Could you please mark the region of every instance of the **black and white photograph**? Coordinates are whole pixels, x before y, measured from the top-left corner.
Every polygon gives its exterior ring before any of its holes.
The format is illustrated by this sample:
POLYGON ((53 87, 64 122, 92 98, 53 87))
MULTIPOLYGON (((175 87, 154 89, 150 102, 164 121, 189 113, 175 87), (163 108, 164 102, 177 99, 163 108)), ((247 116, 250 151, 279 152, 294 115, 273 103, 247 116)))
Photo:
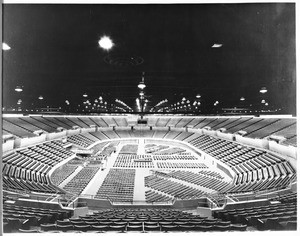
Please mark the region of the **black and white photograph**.
POLYGON ((6 1, 2 5, 1 131, 2 143, 0 174, 0 214, 1 230, 4 235, 61 233, 66 234, 107 234, 124 233, 136 235, 142 233, 157 234, 265 234, 284 233, 295 234, 297 230, 297 129, 296 88, 296 2, 162 2, 91 2, 17 3, 6 1))

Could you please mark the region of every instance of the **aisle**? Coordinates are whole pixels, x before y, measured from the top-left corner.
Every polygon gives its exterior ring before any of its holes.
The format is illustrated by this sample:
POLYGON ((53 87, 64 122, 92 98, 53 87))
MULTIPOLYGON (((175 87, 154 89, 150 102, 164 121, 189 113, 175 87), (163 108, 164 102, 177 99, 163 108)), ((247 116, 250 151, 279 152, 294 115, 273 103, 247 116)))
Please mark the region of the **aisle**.
POLYGON ((83 169, 83 166, 78 166, 76 170, 63 181, 59 186, 61 188, 62 188, 68 184, 78 173, 79 172, 83 169))
POLYGON ((109 171, 109 170, 107 167, 106 169, 102 171, 101 168, 100 168, 94 177, 89 183, 86 187, 81 194, 82 195, 91 195, 95 196, 98 190, 102 184, 105 178, 109 171))
POLYGON ((149 169, 143 168, 138 168, 137 170, 136 168, 135 178, 134 191, 133 200, 136 201, 145 201, 145 189, 144 180, 145 176, 149 175, 150 173, 149 169))
POLYGON ((145 149, 144 146, 145 145, 144 141, 145 143, 144 139, 140 138, 138 140, 138 146, 137 155, 144 155, 145 153, 145 149))

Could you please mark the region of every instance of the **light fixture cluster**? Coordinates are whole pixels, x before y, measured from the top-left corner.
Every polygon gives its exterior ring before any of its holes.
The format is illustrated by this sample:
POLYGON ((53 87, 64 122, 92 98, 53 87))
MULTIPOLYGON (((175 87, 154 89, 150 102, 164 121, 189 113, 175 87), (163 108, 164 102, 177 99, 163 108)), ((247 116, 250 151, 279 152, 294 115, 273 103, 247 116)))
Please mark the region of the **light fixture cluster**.
MULTIPOLYGON (((168 102, 168 101, 169 100, 165 99, 163 100, 162 100, 149 110, 151 111, 149 112, 152 112, 158 108, 159 107, 168 102)), ((158 112, 160 110, 159 108, 158 112)))
POLYGON ((146 85, 144 81, 144 74, 145 74, 143 71, 142 80, 138 85, 137 88, 138 86, 139 92, 139 98, 136 99, 136 103, 137 105, 138 111, 143 113, 146 109, 146 108, 148 101, 149 100, 145 99, 145 91, 146 85))
MULTIPOLYGON (((132 108, 127 105, 127 104, 122 101, 118 99, 116 99, 115 102, 120 104, 126 108, 128 112, 129 111, 131 112, 134 110, 132 108)), ((123 112, 127 112, 126 111, 124 108, 125 111, 123 112)))
POLYGON ((117 106, 116 106, 115 109, 116 113, 118 111, 116 110, 121 110, 122 112, 126 112, 128 111, 121 107, 117 106))

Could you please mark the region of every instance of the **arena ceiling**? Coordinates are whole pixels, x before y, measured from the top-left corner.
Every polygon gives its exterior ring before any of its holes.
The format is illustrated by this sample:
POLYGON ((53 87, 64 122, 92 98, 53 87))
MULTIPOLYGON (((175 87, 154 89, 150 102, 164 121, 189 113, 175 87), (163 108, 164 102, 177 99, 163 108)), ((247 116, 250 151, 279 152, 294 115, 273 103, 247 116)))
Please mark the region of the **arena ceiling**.
POLYGON ((85 92, 91 99, 100 96, 111 102, 117 98, 134 108, 138 92, 137 86, 145 72, 146 93, 150 108, 165 98, 171 103, 179 100, 183 97, 193 100, 197 94, 201 94, 201 103, 212 108, 216 100, 222 108, 241 106, 246 107, 259 105, 264 98, 272 107, 280 108, 287 113, 296 113, 295 18, 295 4, 262 4, 149 4, 131 5, 133 4, 63 5, 5 4, 3 10, 3 41, 12 48, 8 51, 3 51, 3 107, 15 107, 20 98, 24 107, 43 106, 57 107, 66 105, 65 100, 70 101, 71 105, 81 104, 85 92), (108 52, 99 48, 98 41, 102 35, 109 35, 116 45, 108 52), (268 92, 264 94, 259 93, 260 87, 266 87, 268 92), (23 91, 19 93, 15 91, 15 86, 23 86, 23 91), (222 44, 222 47, 213 48, 213 44, 222 44), (40 95, 44 97, 43 101, 37 100, 40 95), (242 103, 240 97, 246 98, 242 103))

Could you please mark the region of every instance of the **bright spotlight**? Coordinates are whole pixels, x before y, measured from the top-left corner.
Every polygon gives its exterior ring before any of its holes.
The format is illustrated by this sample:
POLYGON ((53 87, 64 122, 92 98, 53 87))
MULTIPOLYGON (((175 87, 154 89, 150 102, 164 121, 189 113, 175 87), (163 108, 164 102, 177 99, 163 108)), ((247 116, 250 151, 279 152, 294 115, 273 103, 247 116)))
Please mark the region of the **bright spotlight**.
POLYGON ((22 92, 23 90, 21 86, 16 86, 15 91, 18 92, 22 92))
POLYGON ((102 36, 98 42, 99 46, 103 49, 109 51, 114 45, 114 44, 111 39, 107 36, 103 36, 103 38, 102 36))
POLYGON ((6 51, 6 50, 10 50, 11 48, 8 44, 4 43, 2 43, 2 49, 6 51))
POLYGON ((223 44, 218 44, 216 43, 212 45, 212 48, 219 48, 223 46, 223 44))
POLYGON ((262 87, 259 92, 264 94, 264 93, 268 92, 267 91, 266 87, 262 87))

